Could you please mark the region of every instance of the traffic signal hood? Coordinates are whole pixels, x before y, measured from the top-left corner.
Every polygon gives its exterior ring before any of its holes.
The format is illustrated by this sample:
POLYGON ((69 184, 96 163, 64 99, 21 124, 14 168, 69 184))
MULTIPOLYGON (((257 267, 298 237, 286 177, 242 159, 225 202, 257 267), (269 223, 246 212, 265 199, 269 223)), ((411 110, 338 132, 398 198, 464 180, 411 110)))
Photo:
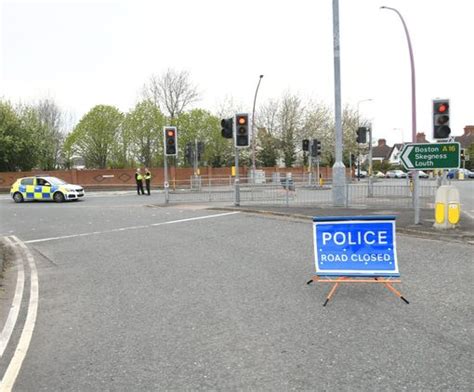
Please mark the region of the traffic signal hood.
POLYGON ((168 156, 177 156, 177 128, 175 127, 164 127, 164 135, 165 155, 168 156))

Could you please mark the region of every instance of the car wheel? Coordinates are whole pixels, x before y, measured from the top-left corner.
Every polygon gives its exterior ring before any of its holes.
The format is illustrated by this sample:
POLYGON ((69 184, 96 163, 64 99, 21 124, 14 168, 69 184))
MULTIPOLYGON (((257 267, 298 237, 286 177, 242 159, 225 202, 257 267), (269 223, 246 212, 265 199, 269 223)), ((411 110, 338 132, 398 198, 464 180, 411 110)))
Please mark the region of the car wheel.
POLYGON ((14 192, 13 199, 16 203, 20 203, 24 201, 23 195, 20 192, 16 192, 15 194, 14 192))
POLYGON ((56 202, 63 202, 65 199, 64 195, 60 192, 55 192, 53 196, 53 200, 56 202))

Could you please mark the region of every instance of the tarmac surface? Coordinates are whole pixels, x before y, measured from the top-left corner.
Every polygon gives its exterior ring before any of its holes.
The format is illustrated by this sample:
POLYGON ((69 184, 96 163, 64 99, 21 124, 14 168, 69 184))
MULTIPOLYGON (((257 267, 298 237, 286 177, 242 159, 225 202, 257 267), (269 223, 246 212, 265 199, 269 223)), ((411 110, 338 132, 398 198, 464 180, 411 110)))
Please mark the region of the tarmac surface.
POLYGON ((420 209, 420 224, 415 224, 415 218, 413 209, 393 208, 372 208, 368 207, 360 208, 346 208, 307 206, 293 206, 255 205, 256 206, 212 208, 211 209, 242 211, 242 212, 274 215, 297 218, 298 219, 311 219, 316 216, 354 216, 377 215, 392 215, 396 216, 396 224, 398 233, 451 242, 460 242, 474 245, 474 220, 471 218, 461 213, 461 219, 459 225, 453 229, 438 229, 434 227, 434 213, 433 209, 420 209))

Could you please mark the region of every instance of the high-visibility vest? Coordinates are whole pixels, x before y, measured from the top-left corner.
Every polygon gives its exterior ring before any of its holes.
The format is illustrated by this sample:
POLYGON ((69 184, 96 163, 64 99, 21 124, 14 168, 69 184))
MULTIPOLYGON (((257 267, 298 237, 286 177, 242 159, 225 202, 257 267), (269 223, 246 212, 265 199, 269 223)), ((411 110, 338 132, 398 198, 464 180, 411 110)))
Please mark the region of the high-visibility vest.
POLYGON ((151 173, 147 171, 147 173, 146 171, 144 178, 145 176, 145 180, 147 180, 151 179, 151 173))
POLYGON ((137 173, 136 175, 136 179, 137 181, 141 181, 143 178, 141 174, 137 173))

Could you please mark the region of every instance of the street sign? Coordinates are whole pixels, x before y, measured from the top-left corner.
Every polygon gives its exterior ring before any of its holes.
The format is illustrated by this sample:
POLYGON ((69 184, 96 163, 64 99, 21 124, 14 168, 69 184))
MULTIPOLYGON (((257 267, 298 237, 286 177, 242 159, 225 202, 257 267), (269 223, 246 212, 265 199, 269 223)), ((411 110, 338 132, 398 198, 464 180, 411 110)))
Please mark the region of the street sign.
POLYGON ((400 157, 402 163, 406 170, 412 170, 452 169, 460 167, 460 144, 456 142, 449 143, 430 143, 406 144, 401 152, 400 157))
POLYGON ((395 216, 357 216, 353 217, 313 217, 313 236, 316 272, 316 276, 399 276, 396 248, 395 221, 395 216))

